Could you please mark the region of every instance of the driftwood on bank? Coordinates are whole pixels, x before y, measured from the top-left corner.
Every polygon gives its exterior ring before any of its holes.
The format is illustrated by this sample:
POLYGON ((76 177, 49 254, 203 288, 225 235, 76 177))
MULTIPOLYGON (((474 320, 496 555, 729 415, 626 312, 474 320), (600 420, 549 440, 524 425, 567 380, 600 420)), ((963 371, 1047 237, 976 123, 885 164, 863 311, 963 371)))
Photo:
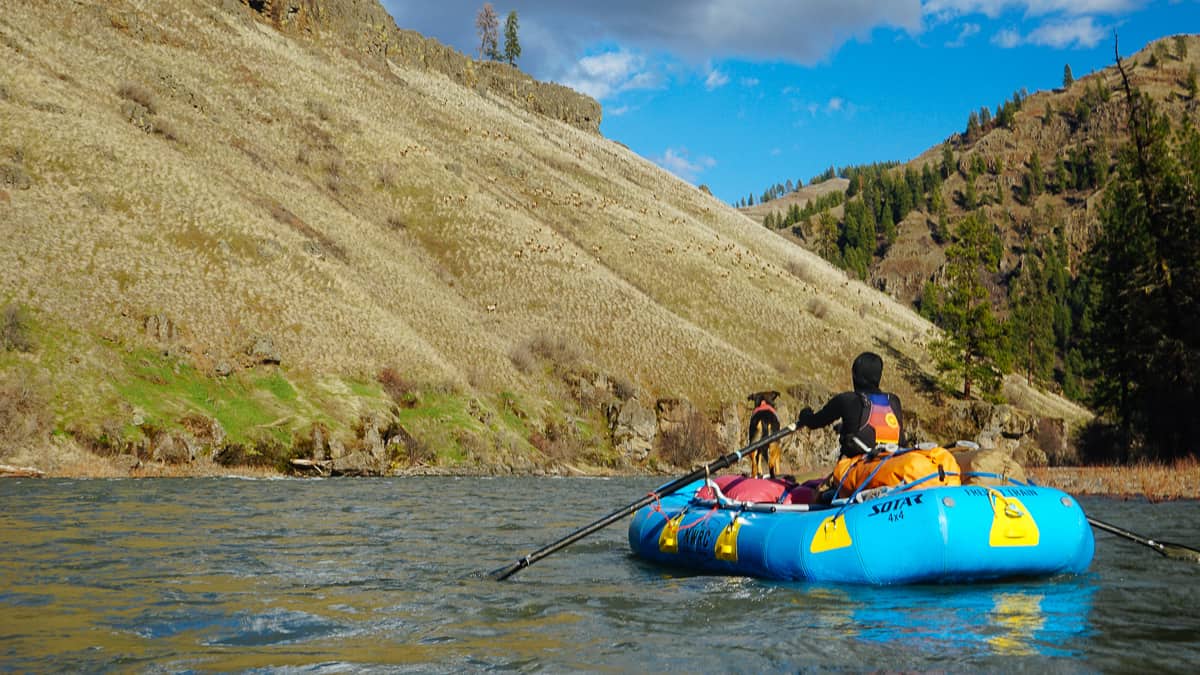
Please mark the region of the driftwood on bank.
POLYGON ((301 458, 290 459, 291 465, 301 472, 310 471, 322 476, 327 476, 331 474, 332 461, 328 460, 321 461, 301 458))
POLYGON ((45 476, 44 472, 35 468, 29 467, 21 467, 4 464, 0 464, 0 477, 15 477, 40 478, 45 476))
POLYGON ((310 474, 323 477, 327 476, 338 477, 361 477, 382 475, 377 471, 355 467, 337 467, 333 460, 315 460, 302 458, 290 459, 290 463, 297 472, 303 474, 310 474))

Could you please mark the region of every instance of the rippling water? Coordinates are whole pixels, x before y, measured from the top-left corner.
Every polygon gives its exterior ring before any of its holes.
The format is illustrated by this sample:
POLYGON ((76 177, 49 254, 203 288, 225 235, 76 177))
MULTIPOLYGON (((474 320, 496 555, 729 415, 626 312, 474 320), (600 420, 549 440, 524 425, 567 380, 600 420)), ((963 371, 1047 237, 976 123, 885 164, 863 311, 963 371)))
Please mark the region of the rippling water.
MULTIPOLYGON (((636 499, 660 482, 654 479, 399 478, 308 480, 174 479, 0 480, 0 671, 80 671, 281 670, 307 672, 533 670, 642 671, 790 671, 812 669, 1115 671, 1191 671, 1200 661, 1200 566, 1165 559, 1146 548, 1098 533, 1096 558, 1087 576, 988 585, 891 588, 845 587, 691 575, 661 569, 630 557, 624 520, 499 583, 480 576, 636 499)), ((1154 504, 1083 498, 1090 515, 1145 534, 1200 548, 1200 502, 1154 504)))

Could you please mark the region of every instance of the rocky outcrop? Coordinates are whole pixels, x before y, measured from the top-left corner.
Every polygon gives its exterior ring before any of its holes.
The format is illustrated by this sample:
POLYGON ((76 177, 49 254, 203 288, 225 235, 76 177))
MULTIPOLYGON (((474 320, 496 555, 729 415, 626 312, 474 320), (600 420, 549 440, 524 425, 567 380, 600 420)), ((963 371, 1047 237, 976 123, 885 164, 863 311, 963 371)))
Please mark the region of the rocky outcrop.
POLYGON ((642 405, 636 398, 632 398, 611 409, 610 418, 611 435, 614 448, 627 463, 639 463, 645 460, 653 447, 659 425, 655 412, 642 405))
POLYGON ((485 95, 501 96, 525 109, 598 134, 602 111, 600 104, 594 99, 557 84, 538 81, 516 68, 502 63, 477 61, 453 49, 413 31, 399 29, 378 0, 339 0, 334 2, 315 0, 240 0, 259 18, 272 24, 281 31, 335 39, 339 44, 349 45, 382 64, 388 61, 441 73, 460 84, 485 95))

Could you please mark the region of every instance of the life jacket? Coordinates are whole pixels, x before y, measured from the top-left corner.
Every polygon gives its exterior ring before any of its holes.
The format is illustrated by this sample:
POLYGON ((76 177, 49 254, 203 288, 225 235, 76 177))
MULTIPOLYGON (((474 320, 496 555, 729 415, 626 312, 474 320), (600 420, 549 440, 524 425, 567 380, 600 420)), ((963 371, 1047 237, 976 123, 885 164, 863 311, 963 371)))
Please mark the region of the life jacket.
POLYGON ((857 436, 869 450, 879 445, 899 444, 901 439, 901 430, 900 421, 891 403, 891 395, 882 393, 860 393, 864 408, 860 427, 852 433, 843 436, 843 448, 849 450, 852 456, 863 450, 853 441, 857 436))
POLYGON ((912 489, 920 489, 952 485, 961 485, 960 468, 953 454, 940 446, 926 449, 914 449, 897 452, 882 451, 873 456, 867 454, 841 458, 835 467, 831 478, 834 485, 841 484, 837 497, 848 497, 866 481, 862 489, 898 485, 925 478, 929 478, 912 489))

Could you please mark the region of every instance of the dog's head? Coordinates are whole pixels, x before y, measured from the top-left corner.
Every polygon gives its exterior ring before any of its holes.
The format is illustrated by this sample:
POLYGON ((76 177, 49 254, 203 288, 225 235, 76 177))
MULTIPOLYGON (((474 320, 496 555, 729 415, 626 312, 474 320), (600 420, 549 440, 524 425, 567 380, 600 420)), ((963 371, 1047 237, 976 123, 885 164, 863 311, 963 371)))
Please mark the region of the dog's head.
POLYGON ((776 391, 759 391, 751 394, 747 397, 756 407, 764 402, 773 407, 776 399, 780 396, 780 393, 776 391))

